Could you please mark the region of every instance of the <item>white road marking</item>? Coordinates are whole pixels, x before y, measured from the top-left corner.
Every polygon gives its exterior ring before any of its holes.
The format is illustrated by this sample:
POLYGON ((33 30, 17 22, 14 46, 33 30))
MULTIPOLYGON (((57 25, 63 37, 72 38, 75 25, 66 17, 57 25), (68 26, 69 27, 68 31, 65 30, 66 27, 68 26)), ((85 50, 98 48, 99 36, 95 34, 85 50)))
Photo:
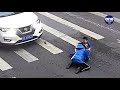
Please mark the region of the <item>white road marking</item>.
POLYGON ((10 69, 14 68, 12 67, 6 62, 1 58, 0 59, 0 69, 3 71, 10 69))
POLYGON ((120 43, 120 40, 118 39, 117 38, 117 43, 120 43))
POLYGON ((23 49, 19 49, 18 51, 14 51, 15 53, 21 57, 28 62, 32 62, 38 60, 40 60, 25 50, 23 49))
POLYGON ((105 38, 104 37, 100 35, 86 29, 72 23, 67 21, 68 20, 65 20, 52 14, 45 12, 37 12, 40 14, 45 16, 58 22, 67 26, 71 27, 76 30, 81 32, 82 33, 83 33, 89 36, 98 40, 105 38))
MULTIPOLYGON (((108 15, 98 12, 88 12, 90 13, 104 18, 104 17, 108 15)), ((114 21, 120 23, 120 19, 115 17, 114 16, 114 21)))
POLYGON ((44 24, 43 25, 43 29, 48 32, 61 39, 75 46, 81 41, 79 41, 63 33, 52 28, 44 24))
POLYGON ((39 43, 38 44, 50 52, 54 54, 57 54, 63 52, 63 51, 50 43, 45 40, 44 40, 41 38, 35 42, 39 43))
POLYGON ((63 12, 71 16, 73 16, 79 19, 92 24, 98 27, 100 27, 106 29, 107 29, 112 32, 116 34, 120 34, 120 31, 118 30, 112 29, 110 26, 108 27, 105 26, 94 22, 84 18, 73 14, 68 12, 63 12))
POLYGON ((17 77, 13 77, 11 78, 15 78, 17 77))
POLYGON ((108 15, 98 12, 89 12, 89 13, 102 17, 106 17, 108 15))

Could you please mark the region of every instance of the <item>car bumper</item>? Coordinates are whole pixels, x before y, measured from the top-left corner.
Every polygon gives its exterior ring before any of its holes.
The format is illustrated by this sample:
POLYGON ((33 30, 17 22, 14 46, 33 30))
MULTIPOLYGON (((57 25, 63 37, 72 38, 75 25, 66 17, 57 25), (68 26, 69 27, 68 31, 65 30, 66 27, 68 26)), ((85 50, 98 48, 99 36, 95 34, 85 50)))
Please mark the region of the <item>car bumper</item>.
POLYGON ((20 40, 15 43, 14 45, 18 45, 23 44, 29 42, 34 41, 38 39, 42 36, 43 33, 41 33, 40 36, 33 36, 33 38, 29 40, 25 41, 20 40))
MULTIPOLYGON (((28 40, 23 41, 22 39, 23 38, 16 35, 13 35, 13 38, 12 36, 10 37, 6 37, 8 38, 12 41, 8 42, 4 40, 3 39, 1 43, 3 44, 12 45, 18 45, 22 44, 33 41, 38 39, 42 36, 43 32, 43 29, 41 28, 37 28, 39 29, 39 33, 38 30, 36 30, 38 31, 33 34, 33 38, 32 38, 28 40)), ((7 35, 6 34, 6 36, 7 36, 7 35)))

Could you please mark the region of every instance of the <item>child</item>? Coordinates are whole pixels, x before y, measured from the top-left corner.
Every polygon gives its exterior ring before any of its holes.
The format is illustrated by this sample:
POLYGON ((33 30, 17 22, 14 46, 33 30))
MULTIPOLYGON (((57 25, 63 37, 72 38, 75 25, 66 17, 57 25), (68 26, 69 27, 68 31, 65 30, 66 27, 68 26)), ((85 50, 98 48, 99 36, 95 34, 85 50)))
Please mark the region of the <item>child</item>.
POLYGON ((90 49, 91 51, 91 47, 90 43, 89 43, 87 38, 85 37, 83 37, 83 39, 82 43, 78 43, 77 47, 75 48, 75 52, 71 53, 70 55, 71 59, 71 63, 69 63, 69 64, 66 68, 68 69, 74 64, 78 66, 78 67, 75 73, 77 74, 78 73, 82 71, 90 69, 90 66, 86 63, 89 59, 90 61, 89 54, 90 49))

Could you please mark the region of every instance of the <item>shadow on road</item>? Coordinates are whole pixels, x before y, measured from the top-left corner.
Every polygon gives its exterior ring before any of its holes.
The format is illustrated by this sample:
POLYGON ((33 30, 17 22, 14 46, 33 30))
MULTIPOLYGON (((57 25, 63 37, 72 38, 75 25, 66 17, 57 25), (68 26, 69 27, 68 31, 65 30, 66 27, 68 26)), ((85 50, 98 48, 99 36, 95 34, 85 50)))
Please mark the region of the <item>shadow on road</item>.
POLYGON ((24 43, 26 44, 16 45, 11 45, 1 44, 0 42, 0 50, 3 51, 13 51, 18 50, 22 48, 25 48, 34 46, 36 43, 35 41, 31 41, 33 42, 24 43))

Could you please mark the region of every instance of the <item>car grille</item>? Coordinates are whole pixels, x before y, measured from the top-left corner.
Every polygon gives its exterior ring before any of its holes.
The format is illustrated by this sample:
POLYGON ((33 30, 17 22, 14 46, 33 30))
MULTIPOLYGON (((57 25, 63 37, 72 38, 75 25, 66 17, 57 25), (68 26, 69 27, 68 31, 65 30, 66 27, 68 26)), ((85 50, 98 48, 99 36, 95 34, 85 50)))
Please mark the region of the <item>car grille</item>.
POLYGON ((31 25, 24 27, 18 29, 20 30, 17 30, 17 35, 21 38, 24 36, 30 35, 34 34, 35 30, 34 27, 33 29, 31 25))
POLYGON ((20 28, 18 29, 23 33, 25 33, 30 31, 31 27, 31 25, 28 26, 20 28))

